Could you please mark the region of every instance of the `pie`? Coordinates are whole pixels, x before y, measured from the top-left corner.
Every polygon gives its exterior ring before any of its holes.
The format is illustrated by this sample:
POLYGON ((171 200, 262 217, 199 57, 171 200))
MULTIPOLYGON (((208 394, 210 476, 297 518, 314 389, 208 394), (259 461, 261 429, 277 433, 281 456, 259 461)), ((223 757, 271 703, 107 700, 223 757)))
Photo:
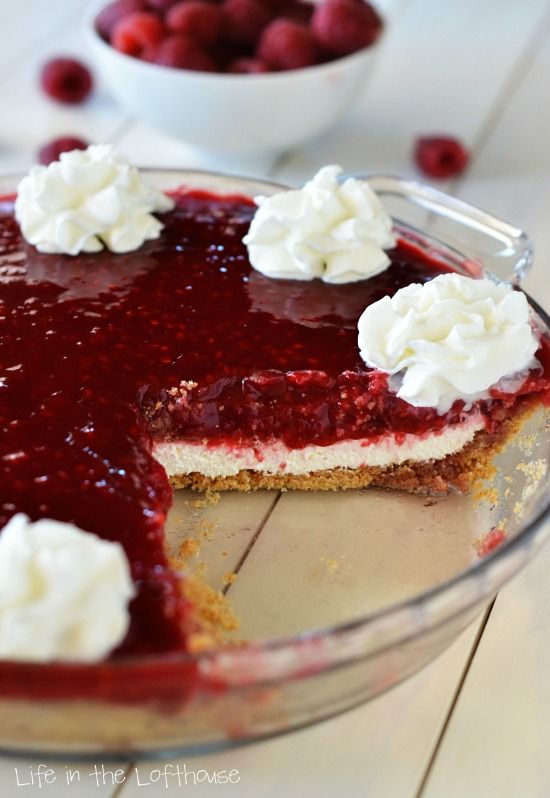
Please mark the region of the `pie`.
POLYGON ((550 365, 546 341, 536 354, 541 364, 511 389, 498 391, 468 408, 458 400, 444 414, 431 407, 416 407, 397 397, 386 374, 365 365, 357 346, 357 320, 367 306, 411 283, 426 283, 449 269, 402 240, 389 253, 391 266, 371 279, 333 286, 320 281, 273 280, 251 268, 243 240, 256 209, 251 199, 183 189, 175 194, 175 208, 161 217, 165 227, 160 237, 125 255, 102 251, 74 256, 42 254, 23 240, 8 197, 0 202, 1 353, 0 526, 16 512, 70 522, 101 537, 123 543, 138 593, 132 604, 130 630, 117 654, 185 650, 190 630, 197 629, 192 607, 164 553, 163 532, 174 485, 216 490, 357 488, 372 485, 423 492, 464 490, 487 465, 489 455, 509 435, 519 419, 548 396, 550 365))

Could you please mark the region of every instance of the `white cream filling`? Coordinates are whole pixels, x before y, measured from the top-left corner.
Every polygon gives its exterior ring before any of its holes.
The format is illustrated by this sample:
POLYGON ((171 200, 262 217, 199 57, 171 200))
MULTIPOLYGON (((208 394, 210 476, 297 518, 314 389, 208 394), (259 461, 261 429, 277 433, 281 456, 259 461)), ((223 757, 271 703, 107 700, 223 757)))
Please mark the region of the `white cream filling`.
POLYGON ((392 433, 374 442, 368 439, 346 440, 326 446, 310 445, 300 449, 291 449, 280 442, 260 444, 256 447, 239 447, 223 445, 209 445, 184 442, 165 442, 156 445, 152 453, 165 469, 169 477, 196 472, 210 478, 232 476, 245 469, 272 474, 304 475, 312 472, 338 468, 385 467, 402 463, 408 460, 417 461, 439 460, 464 448, 473 438, 476 432, 485 427, 481 415, 475 415, 464 423, 422 436, 407 434, 398 440, 392 433))

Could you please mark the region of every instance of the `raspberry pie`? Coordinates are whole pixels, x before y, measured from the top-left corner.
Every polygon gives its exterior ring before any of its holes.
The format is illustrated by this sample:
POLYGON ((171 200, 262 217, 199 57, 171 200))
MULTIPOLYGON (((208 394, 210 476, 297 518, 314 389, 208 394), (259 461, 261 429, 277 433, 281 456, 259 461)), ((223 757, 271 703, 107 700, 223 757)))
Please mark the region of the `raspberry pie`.
POLYGON ((463 490, 522 415, 548 395, 550 369, 546 344, 538 345, 537 364, 517 379, 470 403, 456 399, 444 410, 400 399, 391 372, 368 366, 358 345, 357 321, 367 307, 411 284, 423 285, 449 270, 403 240, 388 249, 389 266, 371 278, 344 283, 272 278, 252 268, 244 241, 257 208, 249 198, 182 189, 174 195, 174 208, 162 216, 163 232, 136 251, 116 254, 108 250, 75 255, 43 254, 23 240, 9 197, 0 203, 1 359, 0 522, 3 526, 16 512, 72 523, 105 539, 120 541, 127 555, 136 590, 128 633, 118 652, 181 651, 196 626, 192 608, 166 558, 162 533, 171 501, 171 485, 206 489, 336 489, 376 485, 409 490, 443 492, 454 486, 463 490))

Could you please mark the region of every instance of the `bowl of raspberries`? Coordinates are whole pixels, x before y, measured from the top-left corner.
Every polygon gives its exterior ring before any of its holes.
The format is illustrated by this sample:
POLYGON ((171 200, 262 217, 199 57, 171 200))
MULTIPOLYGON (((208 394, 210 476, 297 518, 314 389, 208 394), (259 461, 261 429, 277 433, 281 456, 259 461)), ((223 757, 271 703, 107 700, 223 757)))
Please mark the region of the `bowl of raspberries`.
POLYGON ((142 0, 119 0, 94 8, 88 20, 89 37, 99 71, 113 94, 129 111, 151 125, 198 148, 240 162, 280 152, 323 133, 335 125, 360 93, 373 58, 373 47, 383 31, 383 21, 373 5, 363 0, 142 0))

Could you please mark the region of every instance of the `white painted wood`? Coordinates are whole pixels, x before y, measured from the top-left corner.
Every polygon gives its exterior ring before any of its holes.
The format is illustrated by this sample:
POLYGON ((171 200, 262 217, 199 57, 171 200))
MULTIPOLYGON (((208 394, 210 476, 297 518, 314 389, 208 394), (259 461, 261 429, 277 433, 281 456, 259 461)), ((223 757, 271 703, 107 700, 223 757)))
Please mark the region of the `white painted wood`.
POLYGON ((451 3, 415 0, 408 4, 397 25, 389 26, 379 54, 379 59, 366 91, 356 109, 334 132, 303 148, 277 171, 277 177, 289 181, 305 180, 323 164, 339 163, 348 171, 367 171, 418 176, 411 156, 416 136, 444 133, 460 137, 468 146, 473 142, 498 94, 502 91, 517 60, 541 24, 547 5, 546 0, 530 0, 520 3, 509 0, 463 0, 451 3))
MULTIPOLYGON (((96 88, 91 98, 84 103, 74 106, 60 104, 46 96, 39 85, 40 68, 47 59, 60 55, 73 55, 87 62, 93 68, 86 47, 82 24, 82 9, 86 7, 84 0, 63 0, 50 4, 48 14, 40 13, 40 3, 33 0, 25 4, 24 8, 32 6, 32 18, 25 19, 30 31, 29 36, 18 29, 20 25, 0 25, 0 58, 5 47, 12 46, 14 41, 18 42, 22 52, 15 68, 3 70, 0 63, 0 95, 4 110, 0 127, 0 170, 6 172, 25 170, 35 161, 38 148, 57 136, 72 135, 94 143, 111 139, 123 123, 125 116, 96 79, 96 88), (33 36, 43 27, 43 35, 39 42, 33 44, 33 36), (56 24, 50 29, 50 11, 56 24), (29 54, 29 40, 33 45, 29 54), (61 14, 65 8, 65 17, 61 14)), ((19 20, 18 11, 11 11, 14 20, 19 20)), ((0 3, 0 14, 4 13, 0 3)))
POLYGON ((526 63, 527 70, 515 92, 496 119, 491 135, 476 157, 471 170, 460 193, 465 199, 490 210, 526 230, 535 245, 535 265, 526 282, 526 287, 549 311, 550 307, 550 283, 548 279, 548 264, 550 260, 550 227, 548 223, 550 208, 548 187, 550 182, 550 108, 547 97, 550 78, 550 19, 546 18, 546 25, 540 29, 539 48, 526 63))
MULTIPOLYGON (((87 0, 56 0, 47 4, 46 14, 40 0, 2 0, 2 16, 0 22, 0 80, 17 73, 25 61, 34 61, 36 56, 36 47, 51 39, 55 39, 58 34, 79 24, 83 11, 87 6, 87 0)), ((70 34, 65 37, 65 45, 70 43, 70 34)))
MULTIPOLYGON (((514 798, 518 796, 545 796, 550 794, 550 689, 548 677, 550 666, 550 590, 548 579, 550 548, 546 549, 507 587, 500 593, 429 779, 423 798, 452 798, 465 795, 482 795, 486 798, 514 798), (451 781, 450 773, 461 775, 451 781)), ((460 193, 469 200, 490 208, 528 230, 535 245, 535 267, 526 285, 546 307, 550 307, 550 288, 547 264, 550 258, 550 232, 548 228, 548 203, 550 115, 547 111, 546 88, 550 79, 550 47, 545 37, 548 27, 541 29, 540 47, 527 64, 522 79, 497 120, 494 131, 479 153, 469 178, 460 193)))
MULTIPOLYGON (((448 708, 453 687, 459 681, 463 663, 468 656, 476 631, 475 625, 466 630, 444 654, 425 669, 392 691, 367 705, 340 717, 286 737, 245 748, 209 756, 188 758, 179 761, 182 768, 185 762, 188 769, 206 769, 212 771, 237 769, 242 776, 237 789, 227 791, 242 798, 300 798, 305 796, 359 798, 403 798, 412 797, 448 708)), ((137 785, 135 776, 131 775, 121 794, 121 798, 141 798, 148 793, 137 785)), ((200 793, 206 798, 214 798, 226 790, 223 786, 204 786, 200 793)), ((152 768, 162 767, 164 763, 144 763, 138 767, 143 782, 152 768)), ((165 794, 172 796, 179 792, 173 784, 165 794)), ((179 760, 169 759, 174 764, 179 760)))
POLYGON ((550 584, 548 577, 550 566, 550 547, 546 547, 513 582, 500 592, 438 756, 423 798, 461 798, 474 795, 486 798, 517 798, 521 796, 544 798, 550 794, 550 759, 548 755, 550 735, 550 584))

